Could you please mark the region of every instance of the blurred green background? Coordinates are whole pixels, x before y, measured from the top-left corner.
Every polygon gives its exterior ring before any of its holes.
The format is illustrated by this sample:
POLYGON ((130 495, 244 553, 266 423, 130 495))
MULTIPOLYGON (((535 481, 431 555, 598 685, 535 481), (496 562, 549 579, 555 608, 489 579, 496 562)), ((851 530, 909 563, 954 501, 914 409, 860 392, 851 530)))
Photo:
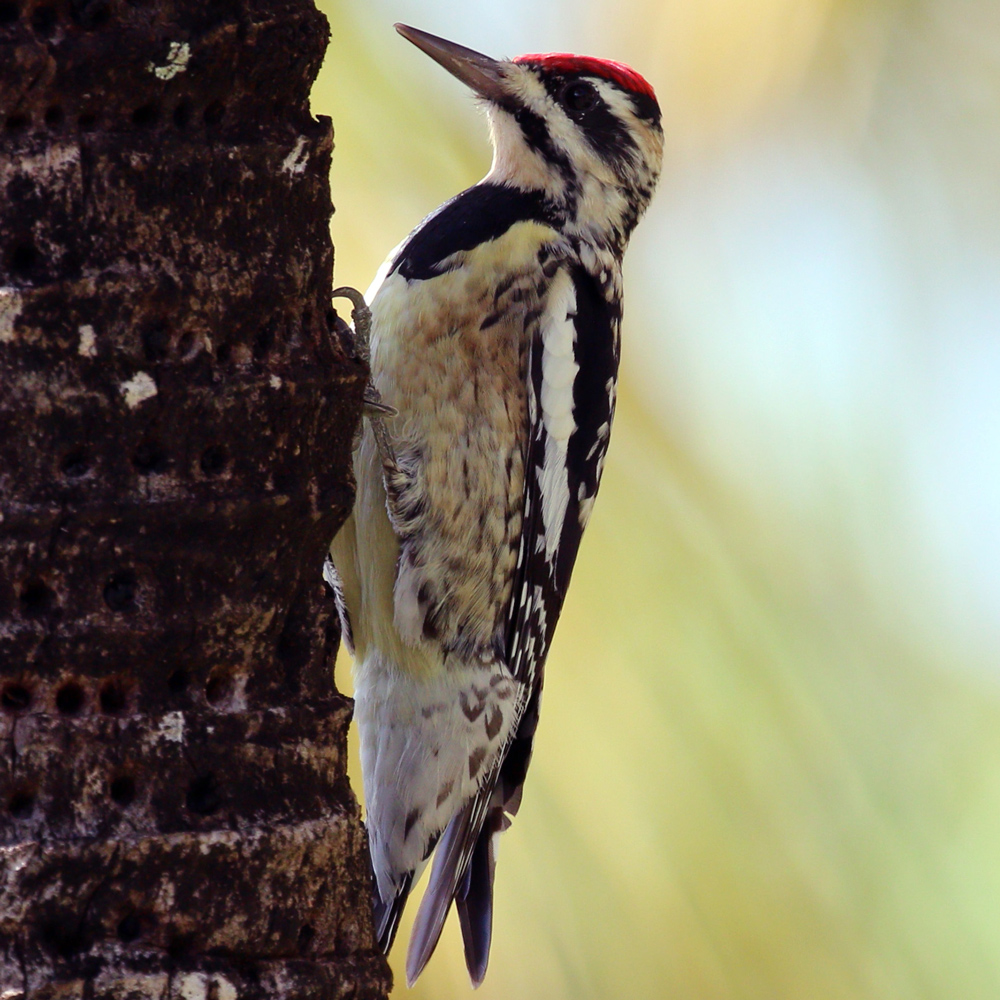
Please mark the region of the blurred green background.
MULTIPOLYGON (((522 810, 500 846, 493 958, 481 998, 964 998, 1000 998, 1000 159, 1000 5, 994 0, 465 0, 319 2, 333 25, 333 41, 314 95, 315 111, 333 116, 337 140, 333 172, 336 281, 366 287, 383 256, 431 209, 484 174, 490 159, 485 126, 463 88, 391 30, 399 19, 497 56, 570 49, 629 61, 653 82, 663 108, 668 152, 660 191, 627 256, 623 383, 610 460, 549 662, 544 710, 522 810)), ((455 918, 412 997, 441 999, 469 994, 455 918)), ((408 921, 391 956, 400 997, 408 921)))

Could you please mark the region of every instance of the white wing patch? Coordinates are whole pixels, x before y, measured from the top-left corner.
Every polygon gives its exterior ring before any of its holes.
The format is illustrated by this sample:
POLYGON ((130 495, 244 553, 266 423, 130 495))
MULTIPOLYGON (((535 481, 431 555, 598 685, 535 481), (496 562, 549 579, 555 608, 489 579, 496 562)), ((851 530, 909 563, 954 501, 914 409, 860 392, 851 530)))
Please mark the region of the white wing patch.
POLYGON ((546 309, 540 321, 540 331, 542 343, 542 383, 540 397, 541 419, 546 432, 544 460, 539 479, 544 537, 539 539, 539 549, 543 543, 547 559, 551 560, 558 546, 569 501, 567 454, 569 438, 576 429, 573 413, 573 389, 579 366, 574 358, 576 302, 575 288, 568 272, 560 271, 553 280, 546 309))

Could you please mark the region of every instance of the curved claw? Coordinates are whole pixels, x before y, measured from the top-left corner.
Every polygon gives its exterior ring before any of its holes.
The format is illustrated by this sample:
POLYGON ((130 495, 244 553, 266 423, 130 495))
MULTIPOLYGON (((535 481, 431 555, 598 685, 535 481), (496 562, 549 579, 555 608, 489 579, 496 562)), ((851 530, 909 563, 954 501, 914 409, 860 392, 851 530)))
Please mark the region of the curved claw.
POLYGON ((364 402, 364 412, 366 416, 373 417, 393 417, 398 415, 398 410, 393 406, 383 403, 379 400, 366 398, 364 402))
POLYGON ((342 286, 333 290, 331 298, 348 298, 352 303, 352 319, 354 326, 356 345, 359 356, 367 365, 370 361, 370 346, 371 312, 362 293, 350 286, 342 286))
MULTIPOLYGON (((365 389, 364 398, 364 413, 371 424, 383 467, 387 472, 394 473, 398 471, 398 466, 392 445, 383 423, 384 418, 397 416, 399 412, 396 408, 382 402, 380 395, 373 383, 369 381, 365 389)), ((370 364, 370 346, 371 312, 362 293, 350 286, 342 286, 333 290, 331 298, 347 298, 353 303, 352 320, 354 324, 355 342, 358 355, 365 364, 370 364)))

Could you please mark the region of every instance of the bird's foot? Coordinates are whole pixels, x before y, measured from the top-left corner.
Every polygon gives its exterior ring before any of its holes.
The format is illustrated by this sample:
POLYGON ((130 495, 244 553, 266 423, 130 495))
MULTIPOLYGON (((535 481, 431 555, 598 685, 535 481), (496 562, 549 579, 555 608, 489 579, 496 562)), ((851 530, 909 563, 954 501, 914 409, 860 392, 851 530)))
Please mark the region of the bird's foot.
MULTIPOLYGON (((369 419, 383 466, 386 472, 391 474, 398 471, 398 464, 383 420, 398 415, 396 408, 383 402, 379 393, 373 382, 369 379, 364 392, 363 414, 369 419)), ((354 338, 356 354, 366 365, 370 365, 371 312, 361 292, 349 286, 340 286, 332 292, 332 298, 348 298, 352 303, 352 321, 354 325, 354 338)))

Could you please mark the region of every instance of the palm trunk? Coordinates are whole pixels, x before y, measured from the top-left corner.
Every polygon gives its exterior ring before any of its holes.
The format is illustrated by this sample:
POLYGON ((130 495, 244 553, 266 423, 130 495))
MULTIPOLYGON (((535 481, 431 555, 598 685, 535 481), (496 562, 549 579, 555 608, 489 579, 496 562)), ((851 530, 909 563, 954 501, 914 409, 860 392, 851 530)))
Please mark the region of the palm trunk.
POLYGON ((332 667, 339 636, 319 576, 325 548, 352 503, 347 461, 364 383, 329 307, 333 252, 328 233, 331 126, 309 115, 308 92, 323 56, 328 26, 310 0, 3 0, 0 4, 0 737, 0 996, 222 999, 385 996, 388 970, 373 944, 364 835, 344 768, 351 703, 334 688, 332 667))

